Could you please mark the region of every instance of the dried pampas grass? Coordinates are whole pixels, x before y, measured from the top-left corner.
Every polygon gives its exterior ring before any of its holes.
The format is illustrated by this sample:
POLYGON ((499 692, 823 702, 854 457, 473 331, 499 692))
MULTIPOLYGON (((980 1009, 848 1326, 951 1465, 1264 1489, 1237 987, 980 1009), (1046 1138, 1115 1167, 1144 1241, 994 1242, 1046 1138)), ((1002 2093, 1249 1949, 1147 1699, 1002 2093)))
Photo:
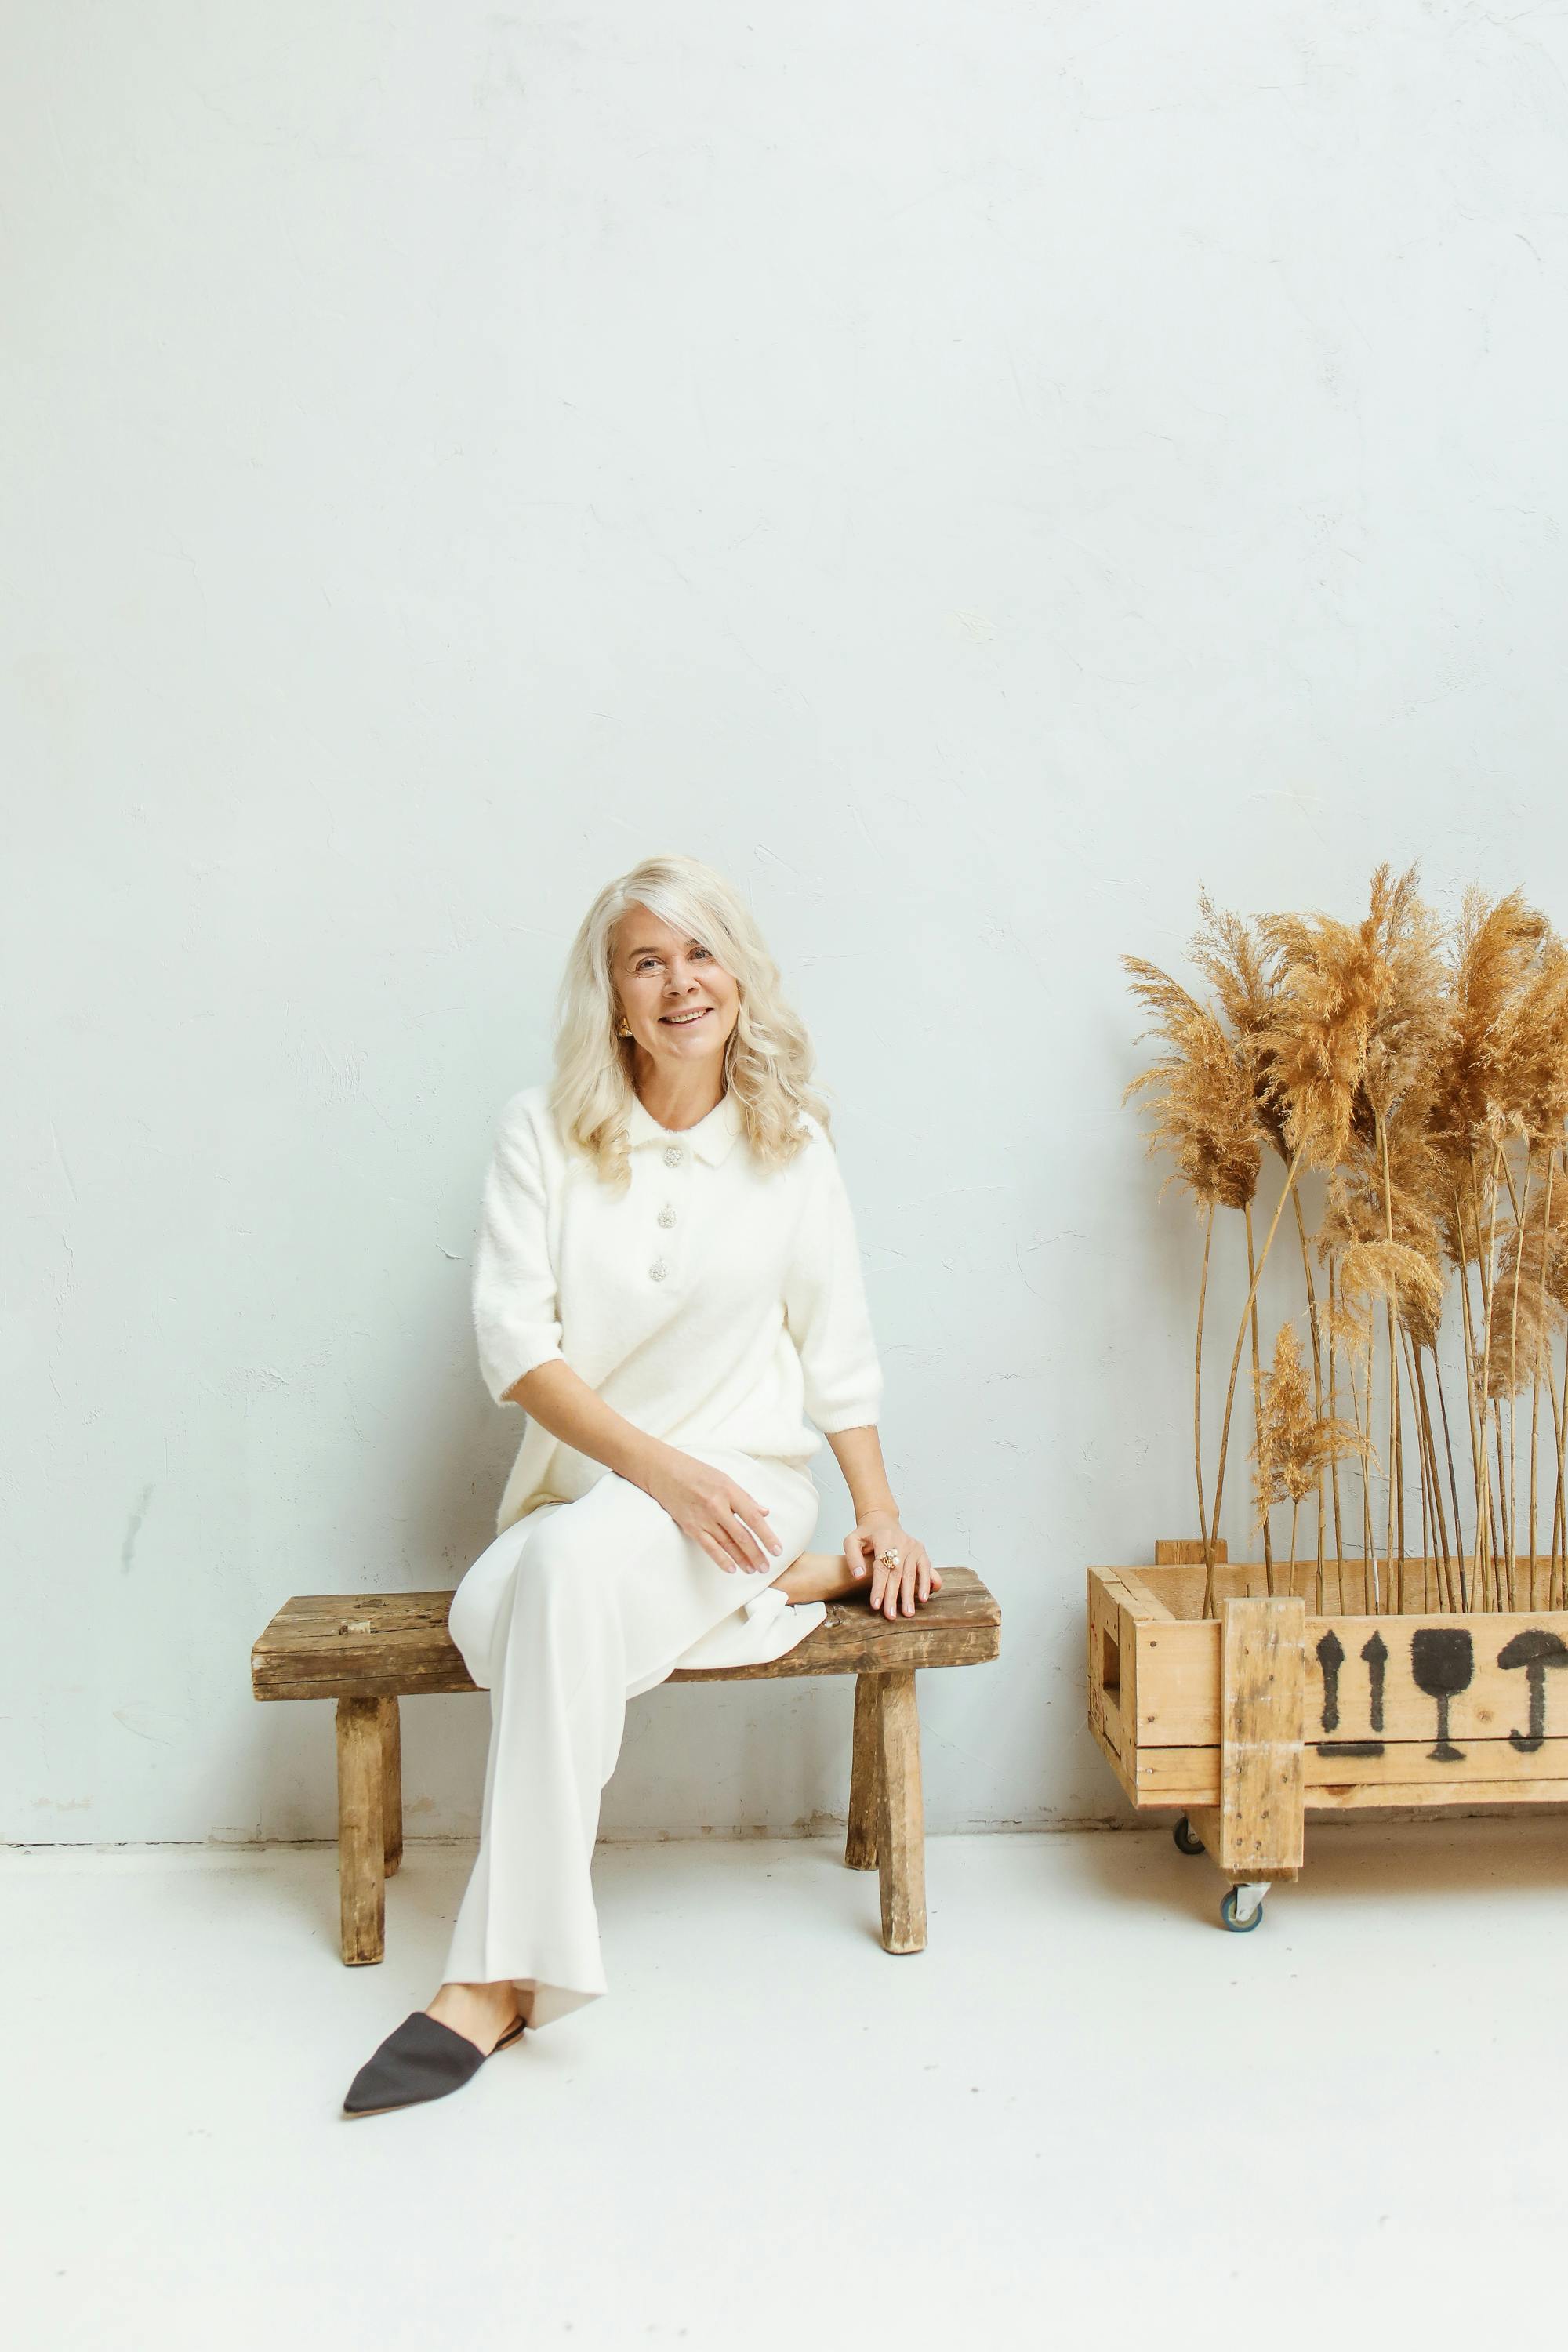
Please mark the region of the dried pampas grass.
POLYGON ((1252 1080, 1245 1046, 1227 1034, 1219 1019, 1152 965, 1124 957, 1136 996, 1156 1018, 1151 1030, 1168 1048, 1163 1056, 1131 1082, 1124 1098, 1147 1093, 1153 1111, 1148 1148, 1151 1153, 1167 1152, 1174 1163, 1171 1180, 1184 1182, 1202 1207, 1246 1208, 1256 1193, 1262 1148, 1255 1109, 1252 1080))
POLYGON ((1213 1606, 1214 1565, 1238 1370, 1250 1331, 1257 1491, 1272 1585, 1271 1510, 1290 1504, 1292 1563, 1300 1510, 1315 1496, 1320 1601, 1331 1501, 1336 1570, 1357 1547, 1356 1511, 1342 1509, 1340 1465, 1360 1465, 1359 1549, 1370 1588, 1399 1602, 1412 1512, 1451 1605, 1511 1606, 1536 1589, 1539 1443, 1543 1432, 1552 1464, 1548 1596, 1568 1583, 1568 947, 1519 891, 1494 899, 1472 890, 1447 932, 1418 893, 1416 871, 1374 871, 1363 916, 1351 922, 1322 912, 1239 918, 1202 895, 1190 955, 1206 994, 1134 956, 1122 961, 1164 1050, 1126 1089, 1152 1113, 1149 1144, 1192 1194, 1205 1221, 1194 1380, 1194 1466, 1205 1561, 1205 1611, 1213 1606), (1248 1283, 1226 1385, 1211 1507, 1206 1506, 1202 1401, 1203 1318, 1216 1214, 1240 1212, 1248 1283), (1299 1234, 1311 1360, 1287 1323, 1264 1373, 1258 1329, 1258 1288, 1288 1201, 1299 1234), (1266 1150, 1285 1173, 1259 1249, 1252 1227, 1266 1150), (1300 1184, 1309 1170, 1327 1178, 1324 1207, 1310 1248, 1300 1184), (1462 1350, 1465 1376, 1452 1413, 1442 1358, 1462 1350), (1528 1418, 1528 1505, 1520 1489, 1517 1423, 1528 1418), (1388 1483, 1376 1531, 1371 1489, 1374 1475, 1388 1483), (1337 1412, 1342 1383, 1352 1418, 1337 1412), (1320 1303, 1312 1257, 1327 1287, 1320 1303))
POLYGON ((1359 1427, 1317 1412, 1293 1326, 1287 1321, 1278 1333, 1271 1371, 1265 1376, 1253 1457, 1256 1464, 1255 1488, 1259 1523, 1266 1526, 1272 1507, 1289 1501, 1292 1508, 1289 1572, 1293 1580, 1300 1506, 1318 1488, 1323 1469, 1346 1456, 1364 1456, 1369 1446, 1359 1427))

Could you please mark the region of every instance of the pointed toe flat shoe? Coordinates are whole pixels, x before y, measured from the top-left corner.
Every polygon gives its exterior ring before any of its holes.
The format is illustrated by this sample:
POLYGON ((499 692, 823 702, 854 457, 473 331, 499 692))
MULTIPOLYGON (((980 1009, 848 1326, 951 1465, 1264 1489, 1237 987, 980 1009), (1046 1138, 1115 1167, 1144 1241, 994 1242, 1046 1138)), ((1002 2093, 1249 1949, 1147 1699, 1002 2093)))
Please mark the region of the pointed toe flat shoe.
POLYGON ((522 2019, 516 2020, 488 2054, 465 2036, 423 2011, 412 2012, 383 2042, 355 2076, 343 2101, 342 2114, 350 2117, 380 2113, 442 2097, 464 2085, 489 2056, 517 2040, 526 2029, 522 2019))

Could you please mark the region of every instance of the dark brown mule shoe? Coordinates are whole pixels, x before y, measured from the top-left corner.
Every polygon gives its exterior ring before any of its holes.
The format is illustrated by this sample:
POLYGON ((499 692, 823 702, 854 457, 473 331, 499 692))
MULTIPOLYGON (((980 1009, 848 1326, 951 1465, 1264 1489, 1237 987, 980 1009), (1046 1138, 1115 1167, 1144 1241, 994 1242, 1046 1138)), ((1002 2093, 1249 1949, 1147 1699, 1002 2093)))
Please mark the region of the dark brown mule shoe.
POLYGON ((356 2074, 343 2101, 342 2115, 355 2116, 384 2112, 439 2098, 464 2085, 489 2056, 519 2038, 526 2028, 521 2017, 500 2038, 490 2053, 484 2053, 471 2040, 421 2010, 411 2013, 381 2044, 356 2074))

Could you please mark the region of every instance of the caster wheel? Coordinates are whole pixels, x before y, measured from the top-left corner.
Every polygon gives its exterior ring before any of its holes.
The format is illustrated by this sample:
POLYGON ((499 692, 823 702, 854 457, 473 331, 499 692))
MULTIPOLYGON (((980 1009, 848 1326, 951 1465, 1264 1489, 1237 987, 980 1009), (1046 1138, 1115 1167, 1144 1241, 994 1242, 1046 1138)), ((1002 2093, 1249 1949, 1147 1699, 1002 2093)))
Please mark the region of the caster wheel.
POLYGON ((1185 1855, 1194 1856, 1202 1854, 1205 1850, 1201 1840, 1193 1830, 1188 1817, 1184 1813, 1173 1827, 1173 1837, 1177 1849, 1185 1855))
POLYGON ((1244 1916, 1238 1914, 1238 1888, 1233 1886, 1227 1891, 1220 1906, 1221 1922, 1227 1930, 1241 1933, 1251 1932, 1262 1924, 1264 1910, 1263 1898, 1257 1897, 1250 1911, 1244 1916))

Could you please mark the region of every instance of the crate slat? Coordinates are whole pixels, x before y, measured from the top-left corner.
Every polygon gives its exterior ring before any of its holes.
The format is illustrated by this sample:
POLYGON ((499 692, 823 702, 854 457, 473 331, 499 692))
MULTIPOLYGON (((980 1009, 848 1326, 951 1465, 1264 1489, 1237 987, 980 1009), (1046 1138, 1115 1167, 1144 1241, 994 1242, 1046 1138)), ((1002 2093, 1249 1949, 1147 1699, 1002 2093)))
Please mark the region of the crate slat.
POLYGON ((1220 1866, 1244 1879, 1294 1873, 1303 1861, 1302 1743, 1305 1696, 1305 1609, 1301 1599, 1279 1601, 1236 1599, 1223 1604, 1221 1672, 1222 1739, 1218 1751, 1220 1866))

